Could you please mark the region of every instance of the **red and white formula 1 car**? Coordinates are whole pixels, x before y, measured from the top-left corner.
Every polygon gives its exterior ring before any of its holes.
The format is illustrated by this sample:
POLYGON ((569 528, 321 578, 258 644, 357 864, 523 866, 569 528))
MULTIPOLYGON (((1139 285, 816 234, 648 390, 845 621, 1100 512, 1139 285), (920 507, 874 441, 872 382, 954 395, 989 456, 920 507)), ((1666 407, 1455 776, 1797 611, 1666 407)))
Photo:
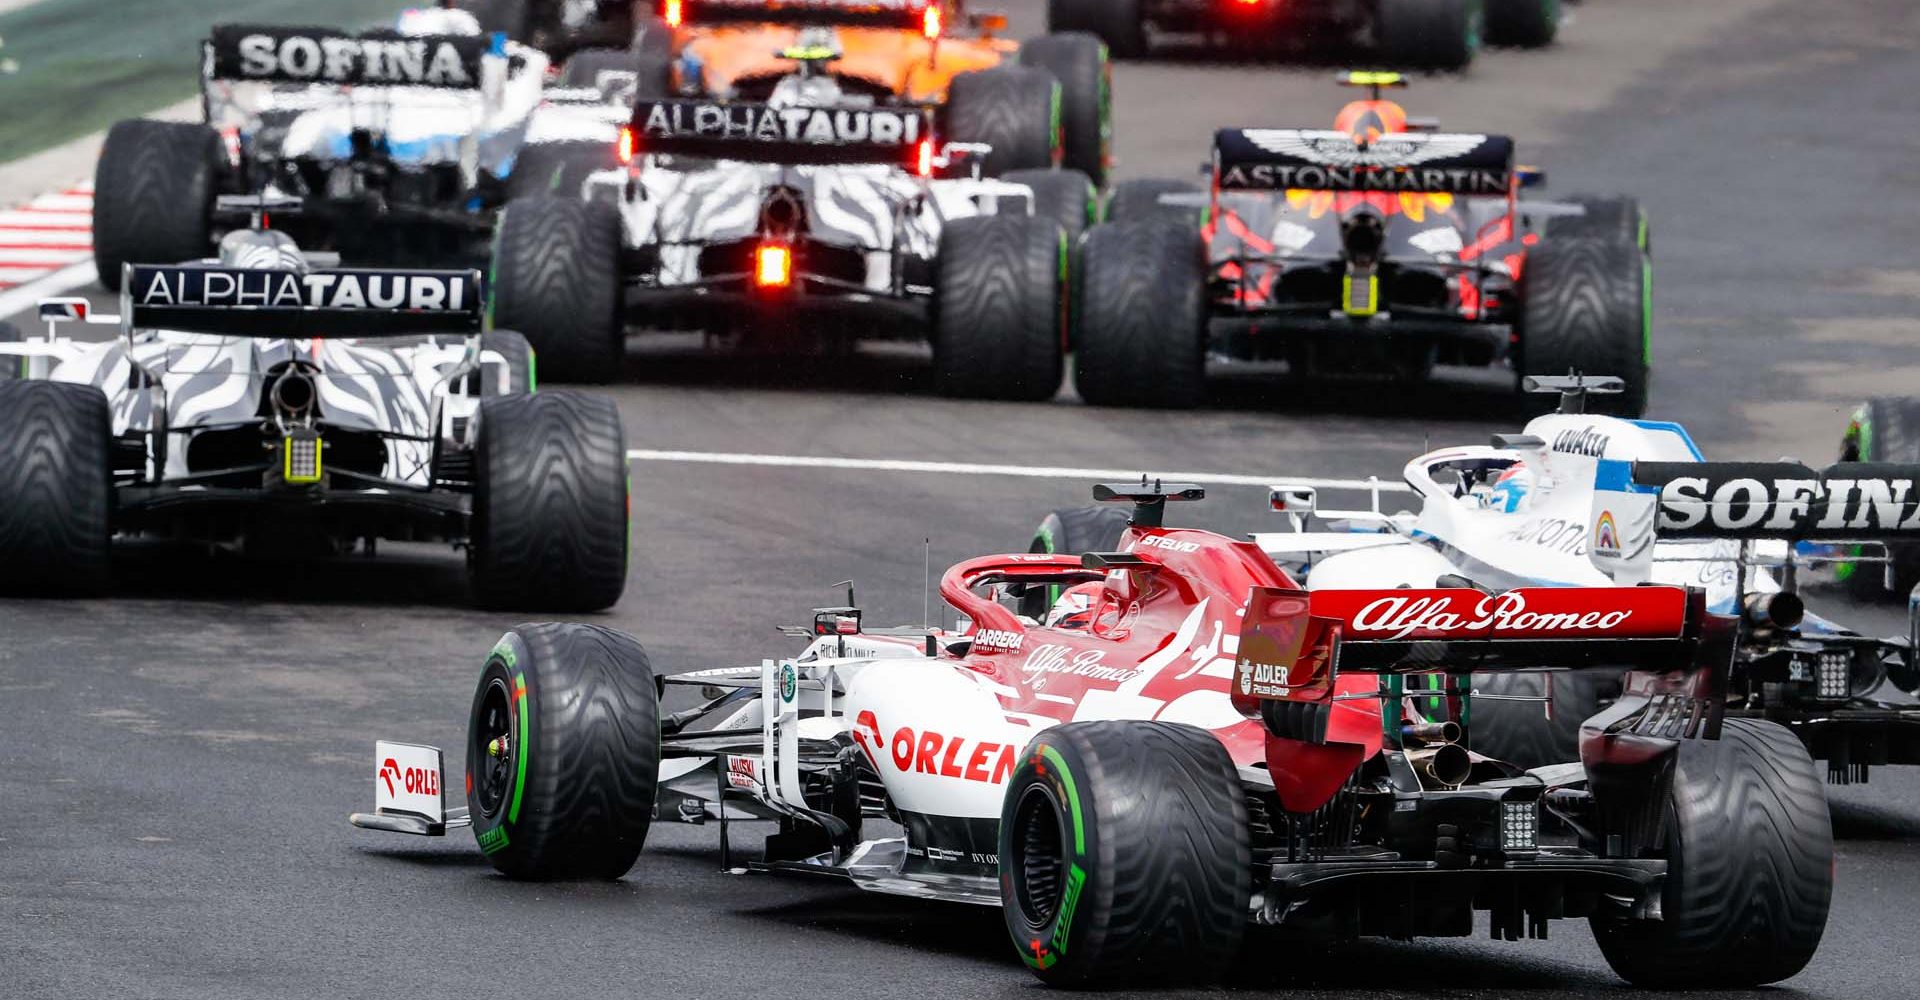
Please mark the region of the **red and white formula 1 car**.
POLYGON ((467 808, 446 810, 438 749, 381 743, 374 812, 352 818, 361 827, 430 835, 468 824, 496 869, 520 878, 618 878, 632 867, 655 817, 724 823, 750 817, 778 823, 754 870, 835 875, 863 889, 1001 907, 1017 951, 1040 980, 1059 985, 1210 979, 1225 971, 1249 924, 1342 935, 1466 935, 1483 909, 1496 937, 1543 936, 1552 918, 1587 917, 1607 959, 1622 976, 1642 985, 1754 985, 1792 977, 1815 953, 1829 907, 1833 852, 1822 783, 1800 742, 1770 722, 1721 717, 1735 621, 1707 612, 1703 593, 1674 587, 1305 591, 1254 544, 1161 525, 1166 501, 1199 499, 1198 488, 1142 484, 1096 487, 1096 498, 1136 505, 1119 551, 1070 556, 1026 552, 969 559, 944 573, 940 595, 968 619, 962 630, 865 629, 855 608, 818 610, 803 653, 738 669, 658 676, 633 638, 591 625, 532 625, 509 631, 488 656, 473 704, 466 753, 467 808), (1585 725, 1581 763, 1525 771, 1471 752, 1470 673, 1544 667, 1630 669, 1626 695, 1585 725), (1059 587, 1069 613, 1044 626, 1008 604, 1059 587), (663 717, 659 699, 669 683, 705 687, 706 703, 663 717))

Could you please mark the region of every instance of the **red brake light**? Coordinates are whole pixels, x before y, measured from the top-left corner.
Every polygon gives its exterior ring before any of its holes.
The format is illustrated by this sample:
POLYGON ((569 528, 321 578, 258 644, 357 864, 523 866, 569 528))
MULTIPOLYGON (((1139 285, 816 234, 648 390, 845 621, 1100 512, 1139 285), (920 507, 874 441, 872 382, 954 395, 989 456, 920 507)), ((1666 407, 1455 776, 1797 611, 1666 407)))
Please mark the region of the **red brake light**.
POLYGON ((631 127, 622 127, 619 132, 617 151, 621 165, 631 164, 635 153, 635 135, 631 127))
POLYGON ((919 142, 916 151, 915 170, 919 177, 926 178, 931 177, 933 170, 933 143, 931 139, 924 139, 919 142))
POLYGON ((759 286, 778 288, 787 287, 791 281, 791 250, 786 246, 774 244, 767 244, 757 247, 755 257, 755 281, 759 286))
POLYGON ((682 24, 683 16, 683 0, 663 0, 662 17, 670 27, 678 28, 682 24))
POLYGON ((923 12, 923 36, 930 40, 939 38, 942 32, 942 17, 940 9, 937 5, 928 5, 923 12))

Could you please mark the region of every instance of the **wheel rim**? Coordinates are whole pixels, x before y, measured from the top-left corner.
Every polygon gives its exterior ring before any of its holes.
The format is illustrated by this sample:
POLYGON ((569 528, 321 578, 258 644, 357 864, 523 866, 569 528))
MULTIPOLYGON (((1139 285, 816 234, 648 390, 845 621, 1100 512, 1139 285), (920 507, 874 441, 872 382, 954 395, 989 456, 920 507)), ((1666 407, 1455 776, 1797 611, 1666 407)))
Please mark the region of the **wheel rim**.
POLYGON ((1036 930, 1049 924, 1057 913, 1065 880, 1065 834, 1061 812, 1051 790, 1043 785, 1032 785, 1024 791, 1016 809, 1011 843, 1016 851, 1016 863, 1012 866, 1014 899, 1028 925, 1036 930))
POLYGON ((473 776, 475 801, 483 815, 490 817, 500 813, 511 787, 518 747, 514 746, 510 733, 512 724, 511 697, 505 679, 496 677, 489 681, 470 737, 473 741, 472 758, 476 763, 473 776))

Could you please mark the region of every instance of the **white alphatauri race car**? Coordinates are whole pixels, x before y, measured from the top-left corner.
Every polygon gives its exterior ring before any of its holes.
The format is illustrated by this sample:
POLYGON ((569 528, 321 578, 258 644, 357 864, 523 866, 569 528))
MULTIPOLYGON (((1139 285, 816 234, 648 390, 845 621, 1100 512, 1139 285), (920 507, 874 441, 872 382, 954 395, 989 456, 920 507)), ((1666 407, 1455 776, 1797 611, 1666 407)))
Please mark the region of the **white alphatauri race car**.
POLYGON ((840 880, 863 890, 999 907, 1020 959, 1041 981, 1065 987, 1211 981, 1226 971, 1251 924, 1307 935, 1471 935, 1481 909, 1498 937, 1542 936, 1553 919, 1587 917, 1610 964, 1643 985, 1756 984, 1793 976, 1817 948, 1833 872, 1824 790, 1807 752, 1772 722, 1719 717, 1734 620, 1708 612, 1699 590, 1679 587, 1523 588, 1483 621, 1472 613, 1490 598, 1467 587, 1308 591, 1251 543, 1161 523, 1168 501, 1201 499, 1198 487, 1143 482, 1096 486, 1095 498, 1133 505, 1116 551, 983 555, 948 568, 939 595, 964 617, 961 629, 865 629, 854 607, 818 609, 799 655, 738 668, 661 676, 632 637, 592 625, 542 624, 513 628, 488 653, 468 716, 464 808, 447 808, 448 771, 435 747, 380 742, 374 760, 375 811, 351 817, 360 828, 433 836, 466 825, 493 867, 516 879, 619 878, 635 864, 654 821, 720 822, 724 865, 734 865, 732 825, 751 818, 778 825, 742 868, 840 880), (1627 669, 1637 685, 1598 724, 1591 764, 1526 770, 1473 753, 1467 672, 1538 667, 1627 669), (1085 612, 1027 617, 1013 603, 1058 587, 1085 601, 1085 612), (1450 718, 1411 715, 1416 691, 1434 680, 1450 718), (663 714, 661 695, 680 684, 703 689, 701 704, 663 714), (1749 824, 1726 801, 1767 809, 1780 823, 1749 824), (1752 871, 1728 878, 1715 862, 1739 857, 1752 871), (1634 820, 1670 807, 1665 825, 1634 820))
POLYGON ((447 542, 467 549, 476 598, 492 606, 598 609, 616 601, 626 580, 626 478, 620 421, 610 401, 577 394, 534 391, 534 358, 518 333, 483 331, 482 281, 477 270, 346 270, 329 255, 309 255, 278 231, 242 230, 224 236, 218 257, 174 265, 126 265, 119 316, 91 315, 88 299, 51 299, 40 306, 46 335, 28 338, 0 323, 0 507, 0 563, 10 568, 4 588, 11 594, 95 593, 110 584, 112 540, 143 537, 332 555, 382 540, 447 542), (68 338, 60 327, 75 322, 116 326, 120 336, 105 340, 68 338))
MULTIPOLYGON (((1679 424, 1585 413, 1583 399, 1593 385, 1580 379, 1534 378, 1537 391, 1563 392, 1562 411, 1536 418, 1518 435, 1496 435, 1491 446, 1443 448, 1414 458, 1402 473, 1420 503, 1416 512, 1384 514, 1377 493, 1371 510, 1317 512, 1358 530, 1350 532, 1291 531, 1256 535, 1256 542, 1279 562, 1304 573, 1308 588, 1429 587, 1448 579, 1496 591, 1522 586, 1591 587, 1649 582, 1703 588, 1714 611, 1741 617, 1743 629, 1729 691, 1729 712, 1777 721, 1795 731, 1836 781, 1864 780, 1871 765, 1920 763, 1920 709, 1909 695, 1920 687, 1914 637, 1866 637, 1806 611, 1797 587, 1801 571, 1866 547, 1863 573, 1880 569, 1885 538, 1920 531, 1920 466, 1840 464, 1822 473, 1791 463, 1708 463, 1679 424), (1801 497, 1778 484, 1803 484, 1801 497)), ((1475 748, 1531 766, 1577 759, 1579 725, 1621 692, 1618 675, 1514 674, 1482 677, 1481 741, 1475 748)), ((1314 510, 1311 493, 1280 489, 1275 504, 1292 511, 1297 529, 1314 510)))
POLYGON ((1091 212, 1093 190, 1084 173, 1065 169, 1015 170, 996 178, 971 176, 961 162, 980 164, 988 146, 936 133, 938 115, 922 105, 886 104, 847 89, 823 68, 837 56, 830 32, 790 53, 795 72, 775 84, 766 102, 641 96, 617 142, 618 164, 605 168, 609 145, 552 143, 578 162, 555 170, 551 193, 513 199, 500 217, 491 287, 497 321, 526 333, 550 371, 563 380, 604 381, 620 372, 628 327, 805 342, 911 339, 930 343, 938 388, 953 395, 1044 400, 1058 391, 1064 364, 1063 306, 1070 253, 1091 212))

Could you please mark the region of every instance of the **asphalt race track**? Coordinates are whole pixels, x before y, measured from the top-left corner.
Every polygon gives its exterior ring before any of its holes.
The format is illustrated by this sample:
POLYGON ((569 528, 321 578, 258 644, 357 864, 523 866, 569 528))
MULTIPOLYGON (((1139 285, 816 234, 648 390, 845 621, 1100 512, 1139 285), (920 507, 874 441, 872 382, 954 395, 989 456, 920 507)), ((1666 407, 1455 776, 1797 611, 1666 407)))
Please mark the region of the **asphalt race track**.
MULTIPOLYGON (((344 816, 368 805, 371 743, 378 736, 441 744, 455 770, 479 660, 513 617, 468 610, 458 553, 391 545, 376 559, 315 563, 144 547, 124 549, 118 593, 106 601, 0 603, 0 997, 671 996, 1030 996, 1037 987, 1009 949, 997 914, 891 900, 825 884, 719 874, 714 830, 661 824, 633 874, 613 885, 524 886, 494 876, 466 834, 422 842, 352 830, 344 816)), ((1864 396, 1920 387, 1920 257, 1912 126, 1920 112, 1920 10, 1908 1, 1588 0, 1547 53, 1487 52, 1467 79, 1420 80, 1405 101, 1456 128, 1513 132, 1526 160, 1550 167, 1553 193, 1631 191, 1651 208, 1658 269, 1654 416, 1687 423, 1711 457, 1832 459, 1850 407, 1864 396)), ((1211 409, 1181 414, 1093 410, 1064 394, 1047 405, 963 404, 929 396, 921 360, 892 354, 841 358, 714 357, 636 343, 618 398, 632 449, 1324 477, 1388 477, 1428 443, 1475 443, 1518 424, 1505 384, 1480 374, 1411 394, 1364 382, 1291 387, 1220 372, 1211 409)), ((853 577, 870 623, 922 621, 924 539, 933 566, 1023 542, 1041 513, 1086 497, 1075 479, 646 461, 632 465, 635 551, 625 600, 598 620, 640 635, 658 667, 677 672, 787 652, 774 627, 838 599, 832 583, 853 577)), ((1303 947, 1255 941, 1230 986, 1296 996, 1574 996, 1621 990, 1582 924, 1567 922, 1547 941, 1434 940, 1303 947)), ((1879 770, 1867 786, 1833 789, 1839 877, 1827 937, 1812 966, 1769 996, 1910 996, 1913 918, 1920 895, 1920 774, 1879 770)), ((1123 176, 1186 174, 1203 158, 1210 129, 1229 124, 1320 124, 1346 95, 1327 83, 1338 57, 1218 66, 1186 55, 1115 70, 1123 176)), ((1261 489, 1220 486, 1209 503, 1175 513, 1233 532, 1263 526, 1261 489)), ((1821 591, 1814 607, 1874 633, 1905 629, 1894 609, 1850 609, 1821 591)), ((1020 0, 1015 25, 1037 34, 1039 3, 1020 0)), ((1 205, 39 192, 0 189, 1 205)))

